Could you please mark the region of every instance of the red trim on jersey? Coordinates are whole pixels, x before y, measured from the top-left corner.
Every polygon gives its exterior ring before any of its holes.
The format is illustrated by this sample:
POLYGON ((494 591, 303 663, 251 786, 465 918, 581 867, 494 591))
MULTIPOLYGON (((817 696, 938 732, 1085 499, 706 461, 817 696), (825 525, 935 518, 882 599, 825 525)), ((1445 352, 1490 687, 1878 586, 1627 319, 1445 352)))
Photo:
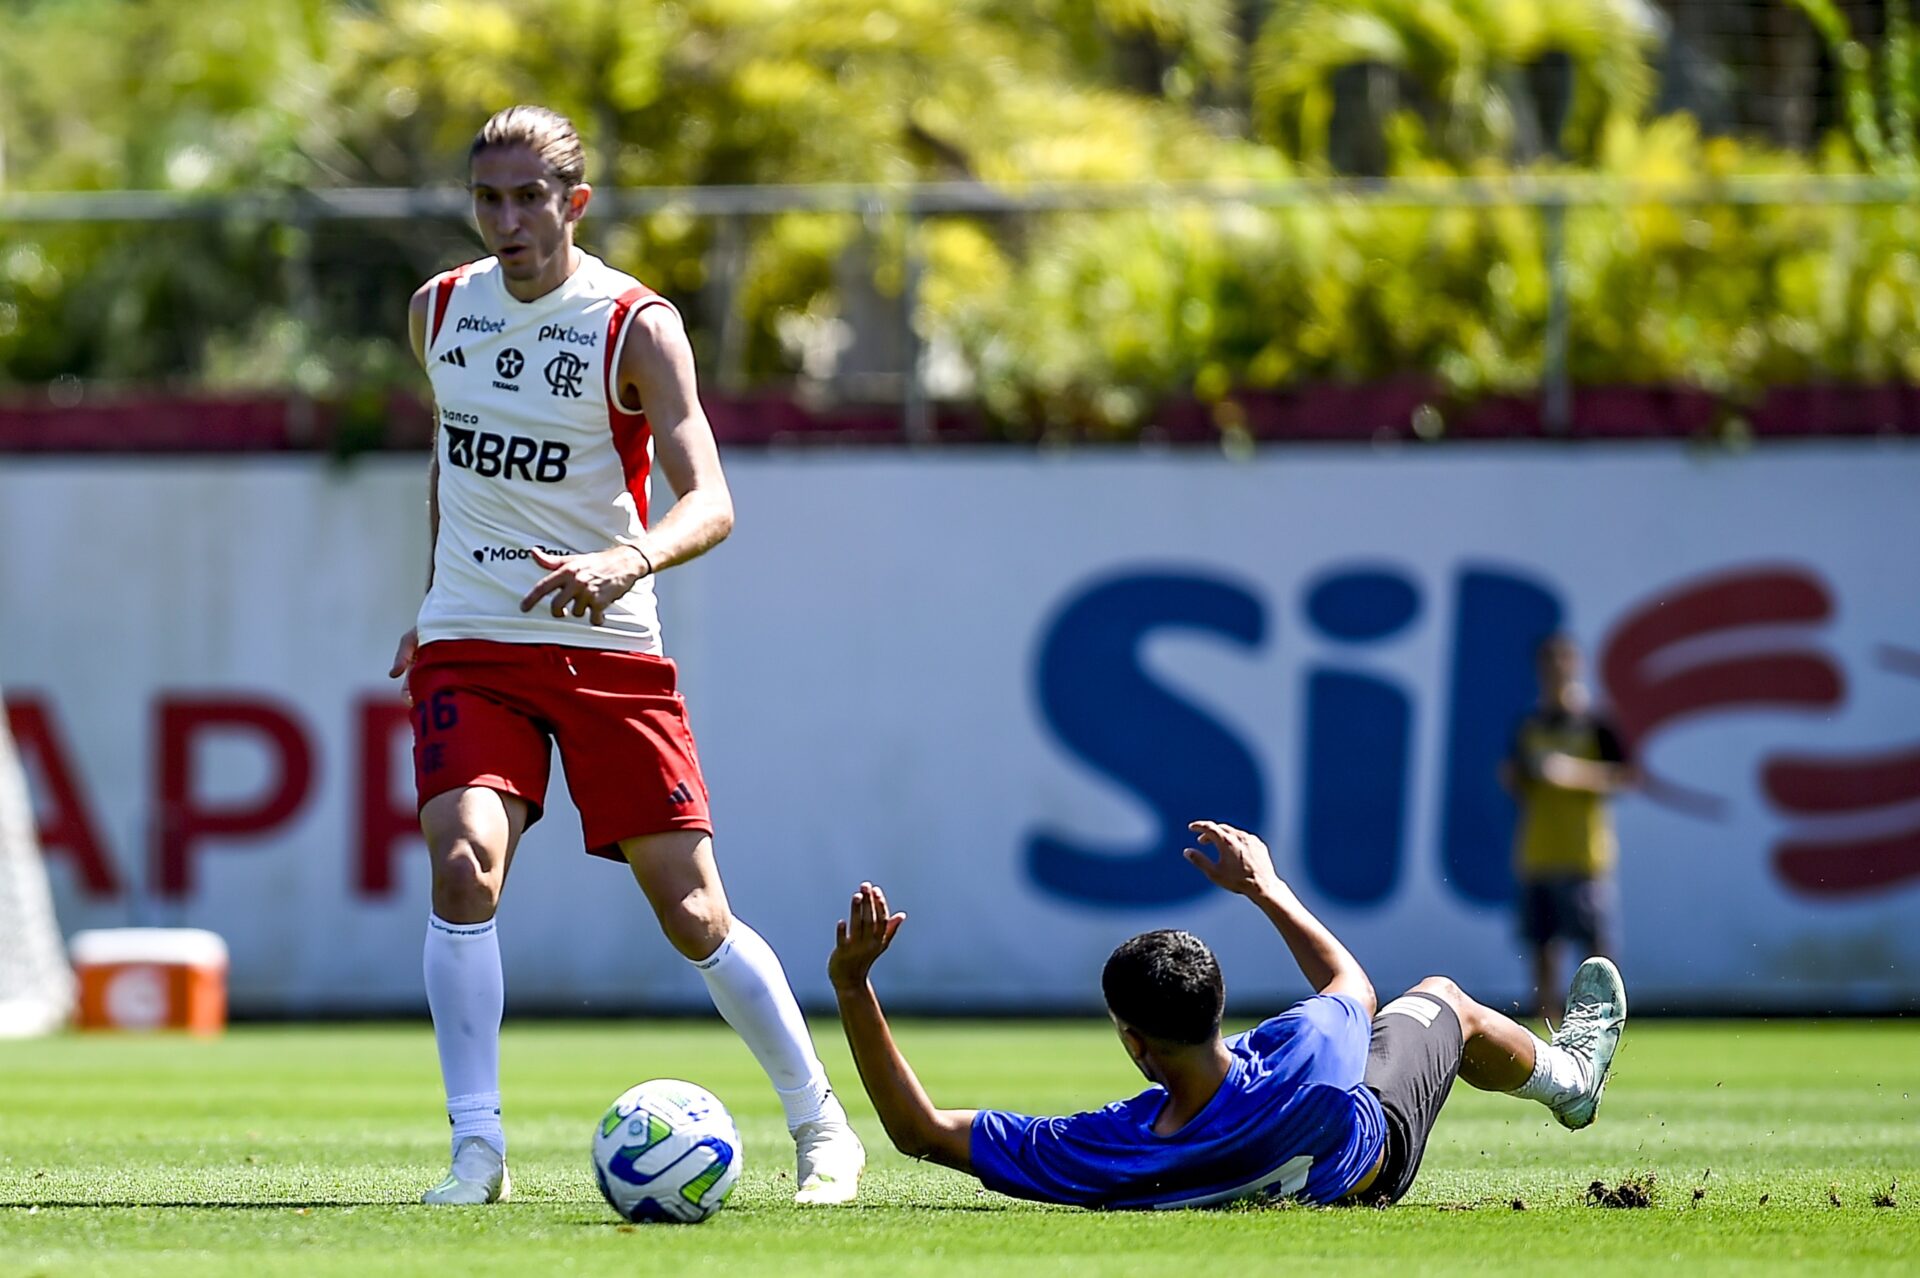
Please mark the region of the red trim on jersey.
POLYGON ((450 305, 453 290, 474 263, 466 263, 442 274, 437 280, 433 302, 428 349, 430 353, 440 332, 450 305))
POLYGON ((647 485, 651 464, 649 447, 650 427, 644 412, 634 413, 622 409, 616 365, 621 336, 633 314, 649 305, 666 304, 666 299, 643 284, 623 293, 616 301, 609 315, 603 372, 610 431, 622 462, 628 490, 634 501, 642 527, 647 527, 649 519, 647 485))

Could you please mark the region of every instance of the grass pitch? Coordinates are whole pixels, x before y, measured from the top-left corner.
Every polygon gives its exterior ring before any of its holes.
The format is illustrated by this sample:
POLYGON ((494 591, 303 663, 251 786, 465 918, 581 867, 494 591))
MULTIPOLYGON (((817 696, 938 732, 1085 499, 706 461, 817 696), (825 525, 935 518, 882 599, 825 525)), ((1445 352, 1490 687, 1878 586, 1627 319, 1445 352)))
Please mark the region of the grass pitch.
MULTIPOLYGON (((817 1039, 870 1148, 871 1168, 858 1208, 804 1211, 791 1206, 792 1154, 774 1098, 744 1048, 718 1023, 521 1024, 507 1028, 503 1067, 515 1200, 490 1210, 427 1209, 416 1198, 443 1174, 447 1152, 432 1039, 426 1026, 241 1028, 214 1042, 84 1036, 0 1045, 0 1275, 351 1275, 355 1278, 555 1274, 1016 1275, 1254 1272, 1726 1272, 1818 1267, 1834 1273, 1920 1273, 1920 1022, 1632 1024, 1598 1125, 1584 1133, 1563 1133, 1542 1108, 1456 1086, 1410 1200, 1390 1210, 1283 1208, 1107 1215, 1025 1205, 982 1191, 970 1179, 893 1154, 865 1103, 835 1024, 817 1024, 817 1039), (587 1165, 589 1131, 607 1103, 633 1081, 682 1075, 715 1090, 738 1118, 747 1168, 726 1210, 699 1227, 633 1227, 602 1204, 587 1165), (1622 1211, 1587 1204, 1588 1186, 1652 1178, 1652 1207, 1622 1211)), ((1061 1111, 1125 1096, 1140 1086, 1105 1024, 907 1022, 899 1036, 938 1103, 1061 1111)))

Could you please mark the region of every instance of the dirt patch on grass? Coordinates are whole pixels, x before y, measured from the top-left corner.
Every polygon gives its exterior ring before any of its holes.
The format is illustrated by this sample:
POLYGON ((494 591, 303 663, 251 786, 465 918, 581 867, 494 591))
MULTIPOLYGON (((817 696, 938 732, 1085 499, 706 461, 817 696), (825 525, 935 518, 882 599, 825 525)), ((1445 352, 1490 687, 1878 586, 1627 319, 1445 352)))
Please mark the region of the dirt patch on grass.
POLYGON ((1629 1176, 1612 1185, 1600 1180, 1593 1181, 1587 1189, 1585 1200, 1588 1206, 1625 1209, 1649 1208, 1654 1205, 1656 1193, 1656 1178, 1652 1172, 1629 1176))

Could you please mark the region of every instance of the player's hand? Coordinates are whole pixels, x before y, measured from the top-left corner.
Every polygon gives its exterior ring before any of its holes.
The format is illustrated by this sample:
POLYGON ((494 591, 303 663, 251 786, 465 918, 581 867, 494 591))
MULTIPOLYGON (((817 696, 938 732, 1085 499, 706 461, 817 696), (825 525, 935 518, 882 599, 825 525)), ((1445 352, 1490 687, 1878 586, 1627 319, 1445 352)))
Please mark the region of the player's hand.
POLYGON ((1217 859, 1198 848, 1186 848, 1183 855, 1215 885, 1238 895, 1253 897, 1281 886, 1267 845, 1255 835, 1231 826, 1211 821, 1194 821, 1189 826, 1201 843, 1217 850, 1217 859))
POLYGON ((1585 767, 1586 762, 1566 753, 1554 751, 1543 754, 1539 760, 1538 773, 1540 779, 1552 786, 1565 789, 1579 788, 1590 783, 1591 778, 1585 767))
POLYGON ((530 554, 536 563, 549 571, 520 602, 521 612, 528 612, 550 594, 550 613, 557 618, 567 615, 590 617, 592 626, 603 625, 605 609, 627 593, 648 573, 645 557, 635 548, 622 544, 603 551, 556 557, 535 547, 530 554))
POLYGON ((864 985, 873 964, 886 950, 906 917, 904 913, 889 914, 884 892, 877 885, 863 882, 851 899, 849 918, 836 924, 836 944, 828 964, 829 977, 835 988, 858 988, 864 985))
POLYGON ((419 646, 417 628, 410 628, 400 639, 389 673, 390 678, 403 679, 402 694, 407 704, 411 705, 411 695, 404 678, 410 670, 416 658, 419 646))

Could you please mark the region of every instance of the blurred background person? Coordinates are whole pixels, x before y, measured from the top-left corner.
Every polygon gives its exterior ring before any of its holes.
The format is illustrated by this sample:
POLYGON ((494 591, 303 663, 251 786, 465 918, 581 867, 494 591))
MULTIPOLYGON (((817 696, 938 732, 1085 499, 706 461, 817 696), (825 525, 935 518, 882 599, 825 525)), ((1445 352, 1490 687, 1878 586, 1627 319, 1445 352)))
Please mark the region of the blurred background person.
POLYGON ((1614 875, 1618 847, 1608 800, 1637 783, 1637 772, 1614 725, 1590 707, 1590 693, 1581 681, 1581 651, 1572 636, 1558 632, 1541 642, 1535 656, 1540 695, 1538 707, 1517 726, 1509 758, 1502 764, 1502 779, 1521 807, 1514 848, 1519 932, 1528 949, 1532 982, 1531 1013, 1544 1019, 1552 1008, 1551 993, 1558 988, 1556 946, 1564 940, 1573 946, 1577 959, 1595 955, 1616 958, 1618 945, 1618 893, 1614 875))

